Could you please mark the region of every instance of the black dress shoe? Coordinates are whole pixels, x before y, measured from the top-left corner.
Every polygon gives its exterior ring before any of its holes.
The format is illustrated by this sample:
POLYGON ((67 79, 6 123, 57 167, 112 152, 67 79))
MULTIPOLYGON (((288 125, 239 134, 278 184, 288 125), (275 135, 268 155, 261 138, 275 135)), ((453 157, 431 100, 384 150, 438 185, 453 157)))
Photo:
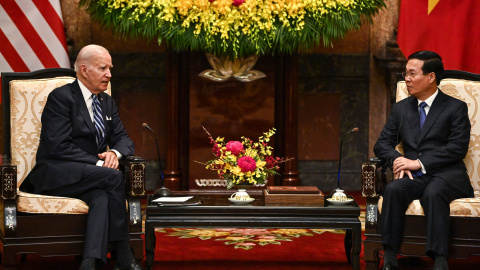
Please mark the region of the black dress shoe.
POLYGON ((384 264, 383 270, 400 270, 400 267, 399 266, 395 266, 390 264, 386 264, 385 266, 384 264))
POLYGON ((116 265, 114 268, 114 270, 143 270, 143 269, 140 264, 136 262, 132 262, 129 266, 125 267, 122 268, 122 267, 116 265))

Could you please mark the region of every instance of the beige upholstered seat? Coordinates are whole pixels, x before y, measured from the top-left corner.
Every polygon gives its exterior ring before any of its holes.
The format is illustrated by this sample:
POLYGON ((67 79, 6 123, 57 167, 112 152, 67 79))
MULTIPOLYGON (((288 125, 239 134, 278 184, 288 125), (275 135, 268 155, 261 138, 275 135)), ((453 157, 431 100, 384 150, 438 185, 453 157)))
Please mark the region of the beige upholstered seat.
MULTIPOLYGON (((471 134, 469 148, 467 155, 464 161, 466 165, 471 183, 474 189, 475 198, 467 198, 454 200, 450 205, 450 212, 451 216, 480 217, 480 103, 480 82, 462 80, 460 79, 443 79, 439 87, 444 93, 463 101, 467 103, 471 126, 471 134)), ((425 215, 420 204, 419 200, 414 200, 409 206, 406 212, 407 215, 425 215)), ((408 97, 405 81, 399 81, 397 87, 396 102, 408 97)), ((382 198, 380 198, 378 206, 380 213, 381 209, 382 198)), ((401 147, 398 147, 397 150, 402 152, 401 147)))
MULTIPOLYGON (((41 127, 41 114, 46 103, 48 95, 53 89, 75 81, 74 77, 55 77, 57 78, 24 80, 14 80, 10 82, 10 97, 12 164, 17 166, 17 188, 18 188, 35 164, 35 157, 39 142, 41 127)), ((82 214, 88 213, 88 207, 83 201, 72 198, 58 197, 32 194, 18 191, 17 202, 18 211, 30 213, 82 214)), ((107 93, 110 93, 110 84, 107 93)))

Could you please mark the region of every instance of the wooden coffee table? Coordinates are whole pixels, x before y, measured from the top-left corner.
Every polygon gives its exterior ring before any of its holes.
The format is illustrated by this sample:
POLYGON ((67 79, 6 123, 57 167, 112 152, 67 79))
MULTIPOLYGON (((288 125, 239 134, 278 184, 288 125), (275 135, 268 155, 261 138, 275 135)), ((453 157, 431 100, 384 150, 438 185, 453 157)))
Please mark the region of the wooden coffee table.
POLYGON ((330 205, 327 200, 324 207, 286 206, 265 206, 262 196, 252 196, 257 200, 247 205, 235 205, 228 201, 228 195, 196 195, 202 201, 202 205, 190 206, 159 206, 150 203, 151 197, 150 195, 146 211, 145 236, 146 266, 148 270, 152 269, 154 257, 155 239, 154 228, 287 228, 320 229, 346 229, 345 248, 347 260, 351 263, 353 269, 359 269, 360 261, 359 255, 361 250, 361 223, 359 219, 360 211, 358 204, 354 201, 346 205, 330 205))

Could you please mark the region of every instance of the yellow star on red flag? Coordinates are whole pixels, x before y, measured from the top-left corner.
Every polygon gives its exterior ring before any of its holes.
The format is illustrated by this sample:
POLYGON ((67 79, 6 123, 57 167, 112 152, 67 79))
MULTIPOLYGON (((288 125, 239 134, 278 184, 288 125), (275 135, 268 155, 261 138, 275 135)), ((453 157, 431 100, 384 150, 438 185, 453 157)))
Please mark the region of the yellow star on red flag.
POLYGON ((432 10, 433 10, 440 0, 428 0, 428 14, 430 14, 432 10))
POLYGON ((441 55, 445 69, 468 71, 476 74, 480 74, 480 50, 477 49, 480 45, 480 21, 478 17, 480 10, 479 0, 430 0, 426 1, 418 0, 401 0, 400 5, 397 40, 399 46, 406 58, 416 51, 427 50, 433 51, 441 55))

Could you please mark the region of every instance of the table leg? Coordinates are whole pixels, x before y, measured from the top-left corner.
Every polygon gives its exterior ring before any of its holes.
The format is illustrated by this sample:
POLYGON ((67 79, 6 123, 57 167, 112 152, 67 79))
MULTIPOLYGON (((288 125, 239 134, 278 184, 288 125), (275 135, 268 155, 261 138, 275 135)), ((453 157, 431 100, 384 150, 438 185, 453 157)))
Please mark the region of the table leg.
POLYGON ((154 251, 156 239, 155 238, 154 227, 152 226, 147 226, 147 223, 145 226, 145 243, 146 263, 146 268, 147 270, 151 270, 153 266, 154 255, 154 251))
POLYGON ((361 249, 361 226, 359 225, 355 225, 350 229, 346 229, 345 237, 344 242, 345 252, 347 259, 350 264, 352 264, 352 268, 357 270, 360 266, 360 260, 359 256, 361 249))
POLYGON ((352 228, 352 241, 353 243, 351 259, 352 264, 352 268, 356 270, 360 269, 360 262, 361 242, 361 224, 359 223, 352 228))
POLYGON ((350 229, 346 229, 345 232, 344 244, 345 252, 347 259, 348 263, 351 263, 352 245, 352 230, 350 229))

